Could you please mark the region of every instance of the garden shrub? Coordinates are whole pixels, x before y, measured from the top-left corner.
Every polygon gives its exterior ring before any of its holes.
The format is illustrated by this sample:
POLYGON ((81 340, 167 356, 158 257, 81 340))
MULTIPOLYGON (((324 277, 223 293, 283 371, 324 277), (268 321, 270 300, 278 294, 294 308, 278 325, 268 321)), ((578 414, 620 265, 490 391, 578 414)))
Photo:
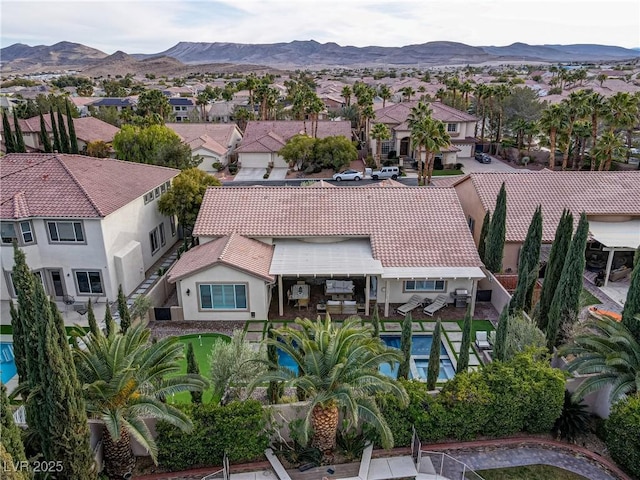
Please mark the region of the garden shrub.
POLYGON ((429 397, 424 383, 414 381, 400 380, 400 382, 404 387, 409 397, 409 404, 406 408, 402 408, 399 400, 395 395, 389 394, 381 395, 378 399, 381 411, 392 433, 395 447, 405 447, 411 445, 412 431, 413 425, 419 433, 423 430, 419 427, 426 419, 424 414, 426 401, 429 397))
POLYGON ((220 171, 224 168, 222 164, 218 161, 217 161, 212 164, 213 169, 217 170, 215 171, 220 171))
POLYGON ((482 371, 458 374, 451 380, 446 383, 438 397, 438 401, 444 408, 445 417, 438 419, 441 423, 440 428, 434 429, 444 432, 446 436, 462 440, 472 439, 481 433, 490 419, 490 409, 494 401, 494 395, 488 388, 482 371))
POLYGON ((181 470, 199 467, 221 465, 225 451, 231 463, 252 461, 262 457, 264 451, 269 445, 269 437, 266 430, 267 420, 260 402, 253 400, 243 402, 233 402, 225 406, 210 404, 195 405, 189 404, 179 406, 192 420, 194 427, 192 433, 183 433, 177 428, 165 422, 158 422, 157 427, 158 460, 161 467, 168 470, 181 470))
POLYGON ((634 477, 640 478, 640 394, 637 393, 633 396, 629 397, 614 404, 610 416, 606 423, 607 439, 606 441, 607 447, 613 459, 624 469, 634 477))

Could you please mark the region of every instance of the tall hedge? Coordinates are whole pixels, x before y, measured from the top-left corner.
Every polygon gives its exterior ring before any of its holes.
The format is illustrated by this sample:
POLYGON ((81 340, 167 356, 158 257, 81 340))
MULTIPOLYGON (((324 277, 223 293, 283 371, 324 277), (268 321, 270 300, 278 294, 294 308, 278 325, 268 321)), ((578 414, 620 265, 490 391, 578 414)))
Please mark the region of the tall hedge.
POLYGON ((446 383, 440 393, 435 396, 429 396, 424 383, 413 381, 402 382, 411 400, 407 409, 401 409, 397 400, 390 395, 381 397, 381 409, 392 431, 396 446, 409 446, 411 439, 411 426, 415 426, 417 432, 423 442, 434 442, 446 439, 470 440, 479 436, 489 436, 498 437, 510 435, 521 431, 535 433, 550 431, 562 411, 565 381, 564 372, 550 367, 547 360, 537 358, 532 350, 518 355, 506 362, 496 362, 478 371, 458 374, 446 383))
POLYGON ((493 273, 499 273, 502 269, 502 265, 506 232, 507 198, 505 184, 503 182, 496 201, 496 205, 494 210, 486 240, 484 262, 487 269, 493 273))
POLYGON ((252 461, 263 457, 264 451, 269 445, 269 438, 266 432, 267 424, 263 409, 259 402, 252 400, 241 402, 233 402, 225 406, 221 406, 213 404, 185 405, 179 407, 189 415, 194 425, 192 433, 184 433, 170 424, 159 422, 157 426, 158 461, 161 467, 172 471, 201 467, 221 465, 225 451, 231 463, 235 463, 252 461))
POLYGON ((624 469, 634 477, 640 478, 640 393, 637 393, 633 396, 615 403, 606 424, 606 430, 607 434, 606 441, 607 447, 613 459, 624 469))

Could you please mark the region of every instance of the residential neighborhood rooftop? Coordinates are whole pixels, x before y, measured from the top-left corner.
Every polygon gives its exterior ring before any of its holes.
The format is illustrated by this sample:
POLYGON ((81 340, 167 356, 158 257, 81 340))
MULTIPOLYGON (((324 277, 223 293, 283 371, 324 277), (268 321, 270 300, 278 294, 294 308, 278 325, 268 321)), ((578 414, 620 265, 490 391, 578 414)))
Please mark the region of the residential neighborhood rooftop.
POLYGON ((353 187, 328 188, 310 186, 306 187, 257 187, 209 188, 206 193, 194 229, 194 235, 202 237, 219 237, 235 233, 254 238, 289 238, 322 237, 335 241, 351 238, 369 238, 373 255, 385 267, 478 267, 482 265, 455 191, 450 188, 363 188, 353 187))
MULTIPOLYGON (((106 142, 111 142, 116 134, 119 132, 119 128, 94 117, 73 118, 73 123, 77 138, 86 142, 100 140, 106 142)), ((23 133, 38 133, 41 131, 40 118, 38 115, 27 119, 20 119, 19 124, 23 133)), ((52 133, 51 121, 49 113, 42 116, 48 133, 52 133)), ((62 115, 63 120, 65 125, 67 125, 67 119, 66 115, 62 115)), ((13 129, 13 119, 10 119, 10 123, 13 129)), ((59 119, 56 117, 56 124, 59 119)))
POLYGON ((504 181, 507 194, 507 212, 506 241, 518 242, 525 238, 534 212, 538 205, 542 205, 543 221, 543 242, 552 242, 564 207, 573 212, 575 224, 581 212, 594 216, 601 215, 640 216, 640 172, 591 172, 555 171, 521 172, 513 173, 473 173, 465 177, 455 184, 471 181, 479 196, 485 210, 494 211, 497 195, 504 181))
POLYGON ((2 183, 0 217, 4 219, 14 219, 32 217, 73 217, 96 218, 106 216, 177 175, 179 171, 174 169, 111 159, 102 159, 80 155, 58 154, 9 154, 0 158, 0 178, 2 183))
MULTIPOLYGON (((404 102, 395 104, 376 110, 376 115, 375 122, 389 124, 401 124, 407 120, 410 114, 412 108, 420 102, 416 101, 404 102)), ((432 118, 442 121, 446 123, 451 122, 464 122, 477 121, 477 118, 464 112, 439 102, 431 102, 427 104, 432 111, 432 118)))

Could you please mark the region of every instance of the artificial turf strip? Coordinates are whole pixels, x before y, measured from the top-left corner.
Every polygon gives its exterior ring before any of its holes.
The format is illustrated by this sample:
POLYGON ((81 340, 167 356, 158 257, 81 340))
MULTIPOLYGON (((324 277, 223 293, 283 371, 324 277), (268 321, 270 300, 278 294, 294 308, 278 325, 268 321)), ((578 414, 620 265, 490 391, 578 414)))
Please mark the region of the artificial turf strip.
MULTIPOLYGON (((175 375, 186 374, 186 369, 187 365, 186 358, 186 353, 187 345, 190 341, 193 345, 195 356, 200 369, 200 373, 204 378, 210 379, 210 356, 214 340, 218 338, 229 340, 228 336, 222 334, 212 333, 206 334, 195 334, 182 336, 178 337, 180 342, 184 344, 185 357, 179 361, 180 367, 180 371, 175 375)), ((191 397, 189 392, 182 392, 172 396, 166 400, 170 403, 190 403, 191 397)), ((203 393, 203 403, 209 403, 213 398, 213 393, 210 387, 203 393)))

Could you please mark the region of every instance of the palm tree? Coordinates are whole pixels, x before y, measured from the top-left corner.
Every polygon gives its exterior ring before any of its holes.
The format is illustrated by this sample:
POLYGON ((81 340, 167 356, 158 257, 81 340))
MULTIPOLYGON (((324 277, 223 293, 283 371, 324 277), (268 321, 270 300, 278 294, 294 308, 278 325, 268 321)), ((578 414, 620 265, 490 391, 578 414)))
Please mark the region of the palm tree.
POLYGON ((562 101, 563 108, 565 109, 567 121, 566 126, 566 135, 568 139, 563 153, 562 170, 566 170, 568 162, 569 152, 571 145, 571 138, 575 122, 580 119, 584 118, 588 112, 588 92, 584 90, 579 90, 579 91, 571 93, 567 99, 562 101))
POLYGON ((388 126, 382 123, 375 123, 371 130, 371 138, 376 139, 376 167, 380 170, 381 164, 382 141, 390 138, 391 134, 388 126))
POLYGON ((176 337, 164 338, 155 343, 149 342, 150 332, 141 323, 123 333, 116 333, 113 327, 110 336, 89 334, 83 337, 85 348, 75 347, 74 356, 79 379, 83 387, 89 417, 102 420, 105 469, 109 478, 121 478, 133 469, 135 461, 131 448, 131 436, 147 449, 153 460, 157 462, 157 446, 143 418, 152 417, 172 424, 188 432, 192 426, 190 420, 183 412, 163 402, 167 396, 183 391, 202 391, 207 384, 204 378, 197 374, 179 375, 180 367, 179 360, 183 357, 184 347, 176 337))
POLYGON ((601 136, 596 146, 591 151, 591 155, 595 159, 591 161, 599 160, 599 165, 598 170, 601 171, 610 169, 613 158, 622 158, 624 154, 624 141, 617 135, 610 131, 605 131, 601 136))
POLYGON ((473 92, 474 90, 473 85, 469 80, 465 80, 460 86, 459 89, 462 95, 463 95, 464 105, 464 111, 467 112, 469 108, 469 94, 473 92))
POLYGON ((425 147, 427 154, 427 180, 426 184, 430 185, 434 167, 434 162, 436 154, 449 147, 452 142, 445 123, 441 121, 433 119, 430 120, 427 131, 425 147))
POLYGON ((303 441, 307 442, 309 431, 313 432, 311 444, 323 452, 328 458, 335 447, 340 413, 355 424, 361 420, 372 426, 378 431, 382 445, 387 448, 393 445, 393 436, 373 397, 376 393, 389 392, 397 395, 403 405, 408 405, 408 397, 403 387, 394 380, 379 372, 379 365, 401 361, 400 351, 388 347, 378 338, 373 337, 371 328, 361 326, 359 318, 347 319, 341 327, 335 326, 328 315, 324 320, 295 319, 296 328, 284 327, 274 330, 275 337, 263 340, 269 345, 275 345, 292 358, 298 369, 297 373, 288 368, 279 366, 277 370, 268 371, 253 382, 253 386, 270 381, 280 381, 302 390, 309 400, 309 410, 304 419, 303 441))
POLYGON ((391 89, 385 84, 381 84, 378 89, 378 95, 383 101, 383 107, 384 109, 386 105, 386 101, 390 99, 392 95, 391 89))
POLYGON ((203 92, 199 94, 198 95, 196 99, 196 105, 200 106, 201 120, 202 122, 206 121, 205 107, 209 102, 209 98, 207 94, 203 92))
POLYGON ((428 122, 431 117, 431 110, 428 104, 423 102, 420 102, 411 109, 408 119, 408 125, 411 130, 411 140, 413 147, 417 152, 418 174, 418 184, 423 185, 423 159, 422 152, 427 140, 428 122))
POLYGON ((582 167, 584 162, 584 155, 588 139, 591 137, 591 122, 587 121, 579 121, 574 124, 575 150, 573 158, 572 168, 575 170, 578 164, 582 167))
POLYGON ((345 101, 347 107, 350 106, 350 101, 352 93, 352 92, 351 88, 347 85, 345 85, 342 89, 341 94, 345 101))
POLYGON ((409 102, 411 101, 411 97, 415 94, 415 90, 410 86, 406 86, 399 90, 404 98, 406 98, 406 101, 409 102))
MULTIPOLYGON (((591 148, 593 149, 596 147, 597 143, 598 123, 600 118, 605 115, 607 111, 604 97, 600 94, 592 91, 587 98, 587 103, 591 117, 591 148)), ((591 171, 595 170, 595 157, 591 154, 591 162, 590 169, 591 171)))
POLYGON ((630 149, 632 145, 632 130, 638 121, 638 115, 640 111, 640 107, 637 97, 627 92, 619 92, 607 99, 608 112, 607 119, 609 126, 609 131, 624 130, 627 135, 627 147, 630 149))
POLYGON ((540 125, 543 130, 548 133, 550 145, 549 170, 554 170, 555 166, 555 158, 556 140, 558 131, 563 129, 566 123, 565 112, 561 105, 555 104, 546 108, 543 112, 540 121, 540 125))
POLYGON ((599 83, 600 83, 600 87, 602 87, 605 80, 606 81, 608 79, 608 75, 604 73, 599 73, 596 78, 599 83))
POLYGON ((562 356, 571 355, 575 356, 568 364, 568 371, 588 375, 574 393, 574 398, 581 398, 607 385, 611 385, 610 400, 613 403, 630 395, 640 392, 640 343, 632 334, 626 326, 606 317, 588 321, 584 325, 585 331, 574 338, 573 342, 559 350, 562 356))

